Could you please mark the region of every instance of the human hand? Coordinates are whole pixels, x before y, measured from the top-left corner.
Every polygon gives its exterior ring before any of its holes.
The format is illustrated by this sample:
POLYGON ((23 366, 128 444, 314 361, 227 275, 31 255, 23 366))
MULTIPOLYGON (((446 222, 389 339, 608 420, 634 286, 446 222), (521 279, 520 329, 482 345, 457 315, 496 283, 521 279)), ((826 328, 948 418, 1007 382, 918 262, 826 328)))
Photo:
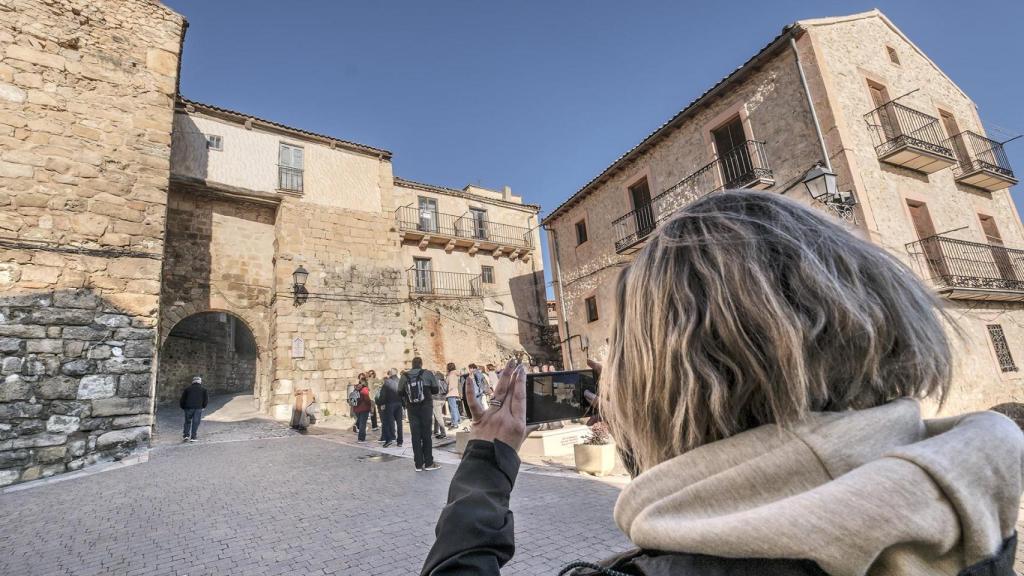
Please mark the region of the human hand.
POLYGON ((471 440, 478 439, 491 442, 499 440, 516 450, 520 448, 526 436, 526 374, 524 366, 513 359, 509 361, 505 368, 499 375, 499 381, 493 392, 493 397, 489 407, 485 407, 479 399, 473 396, 467 398, 472 418, 471 440))

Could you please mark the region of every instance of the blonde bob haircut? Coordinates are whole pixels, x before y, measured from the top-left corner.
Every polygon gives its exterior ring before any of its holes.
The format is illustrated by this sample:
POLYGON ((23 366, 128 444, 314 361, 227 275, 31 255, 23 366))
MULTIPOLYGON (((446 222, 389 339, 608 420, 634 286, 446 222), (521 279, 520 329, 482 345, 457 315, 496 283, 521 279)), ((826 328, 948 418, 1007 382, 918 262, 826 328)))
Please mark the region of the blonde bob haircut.
POLYGON ((951 374, 950 350, 937 299, 908 268, 880 248, 852 235, 820 212, 773 193, 728 191, 707 196, 679 210, 649 238, 648 243, 618 278, 610 352, 600 388, 602 414, 620 448, 637 473, 697 447, 766 424, 789 425, 811 412, 866 409, 902 397, 945 397, 951 374))

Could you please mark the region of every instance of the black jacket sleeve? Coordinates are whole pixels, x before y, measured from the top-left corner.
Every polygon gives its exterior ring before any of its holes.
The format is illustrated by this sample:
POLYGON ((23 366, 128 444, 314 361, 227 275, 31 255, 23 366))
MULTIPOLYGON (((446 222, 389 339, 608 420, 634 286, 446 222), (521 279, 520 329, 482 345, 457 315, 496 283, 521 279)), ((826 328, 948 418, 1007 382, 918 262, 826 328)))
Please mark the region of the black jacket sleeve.
POLYGON ((187 388, 182 392, 180 399, 179 400, 179 406, 181 409, 185 409, 185 404, 188 391, 187 388))
POLYGON ((203 387, 202 394, 202 406, 205 410, 208 404, 208 395, 207 390, 203 387))
POLYGON ((462 461, 451 482, 447 505, 442 511, 434 533, 439 536, 429 553, 421 572, 421 576, 446 576, 460 574, 490 575, 497 576, 501 567, 511 559, 515 551, 514 538, 513 514, 508 506, 520 462, 515 450, 500 441, 490 442, 475 439, 467 445, 462 461))

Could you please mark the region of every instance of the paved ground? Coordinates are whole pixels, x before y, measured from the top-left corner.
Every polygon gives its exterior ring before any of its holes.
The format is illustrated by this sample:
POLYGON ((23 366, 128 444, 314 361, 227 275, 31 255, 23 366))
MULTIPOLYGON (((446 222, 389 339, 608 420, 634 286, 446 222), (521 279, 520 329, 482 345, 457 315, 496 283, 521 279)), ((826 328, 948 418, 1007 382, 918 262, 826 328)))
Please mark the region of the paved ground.
MULTIPOLYGON (((345 435, 297 435, 277 423, 242 417, 233 422, 217 421, 215 408, 203 423, 198 444, 181 444, 178 415, 161 416, 150 462, 80 478, 0 495, 0 575, 75 574, 257 575, 270 574, 415 574, 434 539, 433 529, 455 467, 449 464, 437 472, 416 474, 409 459, 350 446, 345 435)), ((618 489, 592 480, 526 472, 520 476, 513 496, 518 552, 503 574, 556 574, 561 564, 578 559, 598 559, 630 547, 611 521, 611 510, 618 489)), ((449 454, 438 460, 454 461, 449 454)))

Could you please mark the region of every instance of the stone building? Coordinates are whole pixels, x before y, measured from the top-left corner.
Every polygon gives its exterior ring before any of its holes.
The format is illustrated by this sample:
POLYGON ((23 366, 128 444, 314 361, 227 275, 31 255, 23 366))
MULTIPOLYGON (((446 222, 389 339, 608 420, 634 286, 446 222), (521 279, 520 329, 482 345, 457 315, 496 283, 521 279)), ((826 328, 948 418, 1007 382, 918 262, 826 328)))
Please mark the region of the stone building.
POLYGON ((181 100, 175 113, 160 324, 162 345, 156 394, 159 401, 174 399, 193 372, 205 375, 228 391, 253 392, 259 409, 281 419, 290 416, 293 391, 310 388, 332 413, 343 410, 347 389, 362 371, 407 367, 415 354, 436 370, 448 363, 495 362, 519 350, 541 358, 548 354, 541 340, 545 319, 543 268, 539 258, 538 206, 526 204, 508 188, 499 192, 472 186, 456 190, 394 178, 389 151, 296 129, 222 108, 181 100), (299 268, 309 275, 297 291, 293 276, 299 268))
POLYGON ((551 266, 559 305, 563 363, 580 368, 587 358, 606 355, 613 307, 614 278, 653 229, 677 208, 701 196, 725 188, 745 188, 792 196, 846 220, 853 230, 897 255, 935 287, 963 334, 954 337, 957 376, 946 410, 957 412, 1019 399, 1022 381, 1017 363, 1024 358, 1024 233, 1008 188, 1016 182, 1000 143, 988 139, 972 99, 878 10, 844 17, 800 21, 787 27, 758 53, 688 105, 559 206, 543 221, 549 235, 551 266), (803 183, 817 164, 837 175, 837 193, 812 198, 803 183))
POLYGON ((179 98, 176 85, 186 20, 154 0, 0 0, 0 377, 0 487, 124 457, 148 445, 157 405, 175 399, 192 374, 202 374, 212 392, 252 393, 261 413, 287 418, 295 389, 311 389, 331 412, 341 411, 347 388, 363 370, 406 366, 417 353, 432 367, 498 360, 520 350, 542 359, 552 355, 545 334, 543 263, 539 257, 538 207, 511 193, 470 186, 456 190, 394 178, 390 152, 179 98))
POLYGON ((149 441, 153 407, 152 384, 157 330, 172 124, 180 49, 185 25, 183 17, 149 0, 67 0, 59 2, 0 1, 0 352, 3 381, 0 385, 0 486, 77 469, 100 460, 116 458, 149 441))

